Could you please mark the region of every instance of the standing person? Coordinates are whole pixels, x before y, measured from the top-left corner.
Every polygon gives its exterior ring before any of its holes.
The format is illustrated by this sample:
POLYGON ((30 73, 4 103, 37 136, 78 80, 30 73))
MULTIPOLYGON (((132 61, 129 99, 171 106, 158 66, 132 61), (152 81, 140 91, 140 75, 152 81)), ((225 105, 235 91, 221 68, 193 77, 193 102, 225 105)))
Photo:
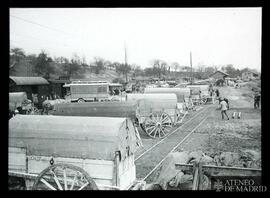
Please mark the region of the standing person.
POLYGON ((259 108, 260 100, 261 96, 259 92, 258 91, 255 93, 254 100, 254 107, 255 109, 259 108))
POLYGON ((217 97, 219 97, 220 94, 218 89, 215 90, 216 96, 217 97))
POLYGON ((224 100, 227 104, 227 107, 229 111, 229 100, 226 98, 224 98, 224 100))
POLYGON ((228 121, 229 119, 229 118, 226 112, 228 108, 227 109, 227 104, 225 100, 223 100, 225 99, 221 97, 220 99, 221 103, 220 101, 221 109, 222 121, 224 119, 224 115, 226 115, 228 121))

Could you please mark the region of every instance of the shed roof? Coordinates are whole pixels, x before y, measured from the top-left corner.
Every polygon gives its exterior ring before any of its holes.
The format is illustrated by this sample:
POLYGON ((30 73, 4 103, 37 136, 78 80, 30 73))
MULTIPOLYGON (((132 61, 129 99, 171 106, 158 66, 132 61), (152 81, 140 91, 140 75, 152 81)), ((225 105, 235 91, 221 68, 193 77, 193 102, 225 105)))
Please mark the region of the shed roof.
POLYGON ((224 75, 224 76, 228 76, 230 75, 222 71, 219 70, 210 75, 211 76, 215 75, 216 73, 220 73, 224 75))
POLYGON ((115 151, 120 151, 122 158, 129 153, 135 153, 136 139, 134 126, 130 120, 126 118, 93 117, 67 116, 23 115, 17 115, 9 120, 9 146, 18 147, 27 147, 28 154, 46 156, 56 156, 74 158, 80 158, 84 157, 90 159, 113 160, 115 156, 115 151), (127 147, 129 147, 130 151, 127 151, 127 147))
POLYGON ((23 77, 13 76, 8 77, 17 85, 45 85, 50 83, 44 78, 42 77, 23 77))

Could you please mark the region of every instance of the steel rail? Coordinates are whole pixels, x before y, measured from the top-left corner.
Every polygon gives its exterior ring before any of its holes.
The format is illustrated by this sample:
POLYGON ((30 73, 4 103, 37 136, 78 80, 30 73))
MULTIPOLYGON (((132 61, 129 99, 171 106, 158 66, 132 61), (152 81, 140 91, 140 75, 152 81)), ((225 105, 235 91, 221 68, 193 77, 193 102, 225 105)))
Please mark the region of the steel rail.
POLYGON ((177 145, 173 147, 165 157, 150 171, 142 180, 144 181, 157 169, 166 158, 168 155, 169 154, 171 153, 181 144, 198 128, 209 116, 206 117, 201 121, 200 122, 195 128, 184 137, 185 138, 181 140, 177 145))
POLYGON ((194 116, 192 117, 182 125, 173 130, 174 131, 170 133, 165 137, 152 146, 144 152, 137 157, 136 156, 135 161, 137 161, 139 159, 154 148, 161 143, 170 136, 180 129, 186 125, 191 121, 193 120, 204 112, 211 107, 206 107, 205 109, 199 112, 194 116))

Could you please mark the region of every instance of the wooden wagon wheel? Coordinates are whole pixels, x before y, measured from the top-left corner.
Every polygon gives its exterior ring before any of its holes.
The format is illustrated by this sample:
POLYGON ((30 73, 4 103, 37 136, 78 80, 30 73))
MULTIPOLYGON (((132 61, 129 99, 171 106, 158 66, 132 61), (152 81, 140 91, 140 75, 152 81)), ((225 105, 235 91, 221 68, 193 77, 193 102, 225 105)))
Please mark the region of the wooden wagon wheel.
POLYGON ((171 118, 167 113, 163 112, 154 112, 156 113, 151 113, 149 117, 146 118, 143 124, 143 128, 144 130, 150 137, 155 138, 162 138, 166 136, 170 131, 171 127, 172 129, 172 124, 173 122, 171 118))
POLYGON ((86 101, 84 99, 80 98, 80 100, 79 98, 77 102, 80 103, 84 103, 86 101))
POLYGON ((41 114, 40 113, 40 112, 38 108, 34 106, 33 106, 31 110, 28 114, 35 115, 41 114))
POLYGON ((207 100, 207 98, 206 97, 202 97, 201 102, 203 103, 201 104, 206 104, 207 100))
POLYGON ((33 187, 33 190, 98 190, 98 188, 96 184, 90 176, 81 168, 73 165, 65 164, 56 164, 51 166, 50 166, 42 171, 35 180, 33 187))
POLYGON ((183 113, 178 109, 176 109, 175 114, 175 122, 177 123, 181 123, 182 122, 182 118, 185 116, 185 113, 183 113))

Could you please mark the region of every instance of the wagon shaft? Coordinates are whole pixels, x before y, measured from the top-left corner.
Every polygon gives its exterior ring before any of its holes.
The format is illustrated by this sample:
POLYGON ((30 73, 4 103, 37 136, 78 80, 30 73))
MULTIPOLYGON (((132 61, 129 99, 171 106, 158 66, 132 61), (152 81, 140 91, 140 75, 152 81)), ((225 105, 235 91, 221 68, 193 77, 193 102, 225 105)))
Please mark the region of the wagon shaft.
MULTIPOLYGON (((223 176, 227 176, 225 175, 231 176, 229 175, 236 176, 261 176, 261 169, 244 168, 236 167, 219 166, 207 165, 202 165, 202 170, 209 175, 214 176, 212 175, 223 176)), ((188 171, 192 171, 193 167, 193 165, 191 164, 180 164, 176 163, 175 166, 177 170, 188 171)))

